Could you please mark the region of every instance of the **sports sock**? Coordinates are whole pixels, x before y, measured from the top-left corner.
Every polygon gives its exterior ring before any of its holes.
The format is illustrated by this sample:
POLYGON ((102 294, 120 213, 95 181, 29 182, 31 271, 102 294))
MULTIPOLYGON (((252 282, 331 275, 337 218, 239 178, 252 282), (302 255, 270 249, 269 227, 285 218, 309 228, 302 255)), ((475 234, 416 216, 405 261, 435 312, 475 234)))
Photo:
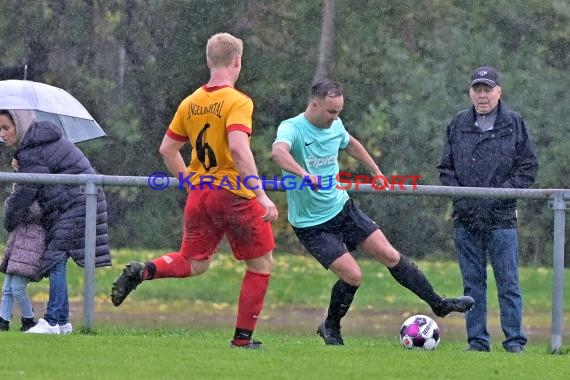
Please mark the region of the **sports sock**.
MULTIPOLYGON (((259 316, 263 307, 265 294, 267 290, 270 277, 270 274, 263 274, 246 271, 243 281, 239 297, 238 306, 236 328, 236 332, 238 329, 245 330, 254 331, 259 316)), ((236 337, 236 339, 241 339, 240 337, 236 337)))
POLYGON ((242 344, 246 344, 250 342, 252 338, 253 332, 252 330, 248 330, 239 328, 236 327, 233 341, 234 343, 240 345, 240 343, 242 344))
POLYGON ((391 274, 397 282, 410 290, 432 307, 436 307, 440 304, 442 299, 434 290, 430 282, 416 264, 403 255, 401 255, 400 260, 394 267, 388 268, 391 274))
POLYGON ((154 266, 154 274, 150 265, 145 265, 145 272, 143 275, 143 279, 176 278, 183 278, 191 276, 191 266, 189 260, 177 252, 173 252, 152 260, 151 262, 154 266))
POLYGON ((331 328, 336 328, 340 327, 340 321, 345 316, 349 309, 354 298, 354 296, 359 287, 350 285, 341 280, 338 280, 333 287, 331 291, 331 297, 327 317, 325 321, 325 326, 331 328))
POLYGON ((150 280, 154 279, 156 272, 156 265, 151 261, 147 262, 146 261, 143 273, 143 280, 150 280))

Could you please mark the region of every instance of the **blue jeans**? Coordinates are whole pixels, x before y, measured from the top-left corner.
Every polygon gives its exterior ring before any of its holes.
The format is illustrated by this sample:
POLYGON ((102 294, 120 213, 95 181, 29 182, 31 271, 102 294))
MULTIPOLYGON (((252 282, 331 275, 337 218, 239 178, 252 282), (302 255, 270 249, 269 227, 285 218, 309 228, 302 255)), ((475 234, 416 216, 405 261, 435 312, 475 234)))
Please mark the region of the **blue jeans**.
POLYGON ((69 304, 67 287, 66 268, 68 257, 58 262, 52 269, 49 274, 49 284, 50 282, 49 298, 44 319, 52 326, 65 324, 69 322, 69 304))
POLYGON ((27 278, 13 274, 6 274, 2 288, 2 298, 0 306, 0 316, 5 320, 10 321, 12 318, 13 301, 14 299, 19 303, 22 318, 34 318, 34 314, 31 302, 26 292, 26 288, 29 281, 27 278))
POLYGON ((473 297, 475 301, 474 309, 466 313, 466 327, 469 346, 489 351, 491 342, 487 327, 487 254, 489 258, 495 278, 498 294, 501 327, 506 338, 503 342, 503 347, 519 346, 523 347, 527 343, 527 339, 522 330, 522 298, 519 284, 518 263, 518 242, 516 229, 476 230, 466 226, 456 225, 454 229, 454 239, 464 286, 464 294, 473 297))

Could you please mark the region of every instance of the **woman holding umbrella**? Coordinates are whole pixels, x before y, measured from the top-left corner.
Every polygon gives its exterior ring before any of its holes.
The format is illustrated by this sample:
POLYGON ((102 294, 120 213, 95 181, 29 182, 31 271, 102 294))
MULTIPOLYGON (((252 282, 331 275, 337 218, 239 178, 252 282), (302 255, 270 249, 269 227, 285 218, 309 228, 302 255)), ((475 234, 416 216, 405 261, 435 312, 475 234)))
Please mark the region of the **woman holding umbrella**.
MULTIPOLYGON (((33 202, 37 201, 43 212, 42 224, 46 230, 46 249, 42 263, 42 274, 50 280, 49 298, 44 318, 40 318, 37 325, 30 329, 28 333, 53 334, 66 334, 71 332, 72 328, 69 318, 69 308, 67 288, 66 269, 67 260, 70 256, 78 266, 83 266, 85 253, 84 238, 86 211, 86 197, 77 185, 53 184, 18 184, 6 205, 4 226, 10 232, 18 225, 25 222, 27 211, 33 202)), ((16 109, 0 110, 0 136, 5 145, 16 149, 14 158, 18 163, 20 173, 85 174, 96 174, 90 163, 81 150, 63 136, 60 128, 48 121, 35 122, 35 113, 24 105, 16 109)), ((95 265, 98 267, 111 265, 107 223, 107 206, 104 193, 100 192, 97 197, 97 216, 95 265)), ((27 102, 21 98, 22 104, 27 102)))

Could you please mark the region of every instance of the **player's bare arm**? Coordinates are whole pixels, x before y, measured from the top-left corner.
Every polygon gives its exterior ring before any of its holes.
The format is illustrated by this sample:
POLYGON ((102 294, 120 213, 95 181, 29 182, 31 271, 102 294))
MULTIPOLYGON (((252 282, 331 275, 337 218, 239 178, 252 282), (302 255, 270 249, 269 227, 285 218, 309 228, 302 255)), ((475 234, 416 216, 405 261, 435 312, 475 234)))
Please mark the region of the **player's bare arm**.
POLYGON ((361 143, 357 139, 352 136, 350 136, 346 151, 349 155, 357 160, 368 169, 373 177, 377 177, 376 181, 378 186, 382 188, 386 188, 384 182, 382 178, 379 178, 384 176, 377 164, 374 161, 370 155, 361 143))
POLYGON ((234 163, 242 178, 249 177, 247 186, 254 191, 259 202, 267 210, 262 220, 271 221, 277 220, 278 215, 277 208, 267 195, 264 190, 256 168, 254 157, 249 145, 249 137, 245 132, 239 131, 232 131, 228 133, 229 147, 234 163))
POLYGON ((296 161, 290 152, 290 146, 283 142, 275 142, 272 147, 272 157, 275 162, 281 168, 302 178, 308 177, 313 185, 317 190, 319 181, 318 176, 312 175, 303 169, 296 161))
POLYGON ((173 176, 178 177, 179 173, 185 173, 186 169, 186 165, 180 153, 180 149, 182 148, 185 143, 180 141, 175 140, 166 135, 165 135, 161 144, 159 151, 162 157, 166 167, 173 176))
POLYGON ((346 151, 349 155, 357 160, 369 170, 371 175, 383 175, 380 169, 369 154, 362 144, 356 139, 352 136, 350 136, 349 142, 346 148, 346 151))

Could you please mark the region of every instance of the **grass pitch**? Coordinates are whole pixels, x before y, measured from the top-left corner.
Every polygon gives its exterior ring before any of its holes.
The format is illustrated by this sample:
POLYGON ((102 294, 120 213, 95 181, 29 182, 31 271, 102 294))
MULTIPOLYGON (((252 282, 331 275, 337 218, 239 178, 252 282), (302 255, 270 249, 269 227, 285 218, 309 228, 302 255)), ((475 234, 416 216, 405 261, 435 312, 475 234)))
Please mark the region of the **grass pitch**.
POLYGON ((265 347, 261 350, 230 349, 227 343, 231 330, 153 329, 103 328, 90 335, 74 334, 67 336, 42 336, 8 332, 1 339, 4 349, 0 371, 0 379, 106 379, 356 379, 540 379, 568 378, 570 371, 568 355, 547 355, 543 347, 531 346, 521 356, 498 351, 488 353, 462 352, 463 344, 446 342, 433 352, 404 350, 396 340, 385 338, 354 337, 343 347, 324 346, 320 340, 307 336, 292 336, 285 334, 264 334, 265 347))
MULTIPOLYGON (((261 319, 255 335, 264 343, 264 350, 252 351, 228 348, 235 321, 235 306, 243 273, 243 265, 236 263, 229 254, 218 254, 209 272, 197 278, 159 280, 142 284, 119 308, 114 308, 109 301, 110 286, 126 262, 137 259, 143 261, 158 256, 163 252, 119 250, 114 252, 114 267, 96 270, 95 328, 90 334, 79 333, 83 320, 82 309, 83 271, 70 262, 68 267, 69 289, 73 307, 72 319, 76 332, 68 336, 46 336, 19 333, 17 321, 11 331, 0 334, 3 352, 0 358, 0 379, 250 379, 254 378, 289 379, 373 379, 433 378, 438 379, 515 379, 566 378, 570 376, 569 353, 565 348, 562 355, 549 355, 552 272, 549 268, 521 268, 521 280, 524 299, 525 327, 529 333, 529 344, 523 355, 507 354, 502 349, 494 279, 489 271, 489 321, 493 338, 493 353, 464 352, 465 340, 462 315, 453 315, 443 319, 434 317, 442 332, 442 341, 435 352, 409 351, 401 347, 398 338, 399 325, 411 314, 432 314, 428 307, 410 292, 397 284, 381 264, 361 259, 364 278, 351 310, 343 322, 343 332, 346 346, 328 348, 314 332, 326 309, 335 277, 323 269, 310 257, 275 254, 275 266, 261 319)), ((418 262, 439 293, 454 297, 461 293, 461 279, 456 262, 418 262)), ((42 281, 28 286, 39 317, 43 314, 48 291, 48 281, 42 281)), ((565 313, 569 316, 570 294, 565 293, 565 313)), ((19 320, 19 310, 15 309, 15 320, 19 320)), ((570 283, 567 270, 566 289, 570 283)))

